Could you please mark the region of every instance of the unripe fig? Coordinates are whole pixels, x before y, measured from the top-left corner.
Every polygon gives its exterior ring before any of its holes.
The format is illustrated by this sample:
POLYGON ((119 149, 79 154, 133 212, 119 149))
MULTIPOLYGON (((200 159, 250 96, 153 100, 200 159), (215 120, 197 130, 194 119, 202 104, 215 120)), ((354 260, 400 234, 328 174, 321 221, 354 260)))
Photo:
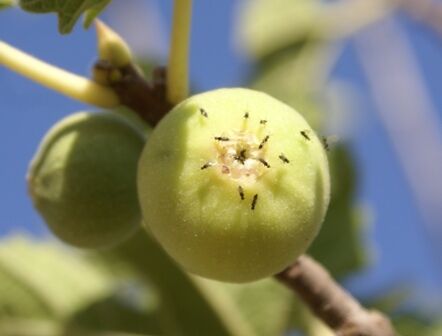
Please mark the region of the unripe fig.
POLYGON ((145 142, 145 135, 123 117, 113 113, 93 113, 79 112, 67 117, 56 124, 45 136, 30 166, 28 174, 29 191, 35 206, 53 233, 64 242, 83 248, 99 248, 113 245, 124 240, 139 226, 141 218, 136 189, 136 170, 138 160, 145 142))
POLYGON ((144 220, 149 229, 168 253, 188 271, 206 277, 229 282, 243 282, 252 281, 272 275, 284 269, 306 250, 318 232, 328 206, 330 190, 328 163, 322 144, 302 116, 290 107, 263 93, 247 89, 235 88, 216 90, 193 96, 179 104, 163 119, 152 133, 140 159, 138 170, 138 192, 144 220))

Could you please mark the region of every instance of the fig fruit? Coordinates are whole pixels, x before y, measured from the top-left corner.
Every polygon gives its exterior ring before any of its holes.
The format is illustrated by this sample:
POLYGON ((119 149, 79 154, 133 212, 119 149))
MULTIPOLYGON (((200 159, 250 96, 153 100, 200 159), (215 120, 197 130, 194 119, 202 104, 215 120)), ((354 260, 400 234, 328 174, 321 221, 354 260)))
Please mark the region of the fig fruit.
POLYGON ((145 135, 134 125, 121 116, 111 112, 95 113, 79 112, 65 118, 52 127, 44 138, 31 163, 28 174, 29 191, 35 206, 53 233, 63 241, 74 246, 84 248, 101 248, 116 244, 127 238, 142 223, 136 188, 136 173, 138 160, 145 142, 145 135))
POLYGON ((138 193, 145 224, 168 253, 187 270, 198 275, 226 282, 245 282, 257 280, 274 274, 284 269, 306 250, 317 234, 328 207, 330 191, 330 181, 327 157, 321 141, 300 114, 287 105, 261 92, 239 88, 216 90, 196 95, 177 105, 158 125, 151 134, 140 159, 138 170, 138 193))

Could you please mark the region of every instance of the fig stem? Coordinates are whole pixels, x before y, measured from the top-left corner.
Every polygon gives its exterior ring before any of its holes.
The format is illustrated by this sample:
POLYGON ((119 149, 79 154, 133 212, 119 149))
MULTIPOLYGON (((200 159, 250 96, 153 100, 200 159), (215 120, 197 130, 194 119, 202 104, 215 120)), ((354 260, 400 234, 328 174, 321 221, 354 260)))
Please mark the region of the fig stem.
POLYGON ((396 334, 388 318, 379 312, 366 310, 347 292, 337 283, 333 280, 329 273, 318 262, 306 255, 302 255, 294 264, 275 276, 275 278, 284 284, 299 295, 299 296, 312 312, 340 336, 352 336, 356 335, 379 336, 395 336, 396 334))
POLYGON ((175 0, 174 7, 172 32, 170 49, 167 76, 167 97, 170 103, 176 104, 188 97, 189 93, 189 57, 190 39, 192 8, 192 0, 175 0))
POLYGON ((47 63, 32 56, 0 40, 0 64, 40 84, 81 102, 101 107, 108 108, 115 107, 120 105, 119 99, 112 89, 100 85, 86 78, 67 71, 47 63))

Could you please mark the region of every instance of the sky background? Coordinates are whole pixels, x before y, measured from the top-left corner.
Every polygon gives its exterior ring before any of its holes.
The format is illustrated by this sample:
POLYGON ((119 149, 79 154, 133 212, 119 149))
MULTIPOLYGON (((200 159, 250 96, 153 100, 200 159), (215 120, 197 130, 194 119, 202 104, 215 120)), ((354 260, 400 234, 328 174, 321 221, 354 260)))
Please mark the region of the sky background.
MULTIPOLYGON (((442 240, 426 229, 430 226, 438 226, 442 223, 428 223, 417 208, 414 198, 386 132, 379 120, 356 54, 353 42, 348 41, 333 73, 333 78, 348 80, 358 94, 358 100, 351 118, 355 122, 348 139, 357 162, 359 177, 358 203, 367 208, 371 214, 370 226, 366 228, 366 242, 372 252, 372 266, 345 281, 349 289, 359 295, 367 296, 400 283, 412 284, 417 290, 417 300, 427 307, 442 307, 442 263, 436 244, 442 240)), ((1 200, 0 205, 0 236, 26 231, 40 237, 48 234, 41 219, 34 210, 27 194, 25 178, 28 165, 44 133, 58 120, 75 111, 93 109, 35 84, 26 79, 0 67, 0 154, 2 160, 0 171, 1 200)), ((243 1, 224 0, 220 1, 195 1, 191 62, 191 79, 200 92, 220 87, 241 86, 252 69, 246 55, 239 53, 234 41, 238 4, 243 1)), ((16 10, 0 11, 0 39, 53 64, 87 76, 96 56, 95 33, 92 29, 86 32, 79 24, 71 35, 64 36, 58 35, 55 15, 32 15, 16 10)), ((123 35, 137 52, 163 59, 167 53, 167 43, 173 1, 131 0, 129 7, 125 9, 131 17, 130 22, 122 17, 122 2, 113 4, 102 18, 123 35)), ((442 104, 442 38, 403 16, 395 18, 406 32, 420 65, 438 115, 437 128, 441 132, 442 104)), ((441 172, 434 172, 435 178, 439 178, 441 172)))

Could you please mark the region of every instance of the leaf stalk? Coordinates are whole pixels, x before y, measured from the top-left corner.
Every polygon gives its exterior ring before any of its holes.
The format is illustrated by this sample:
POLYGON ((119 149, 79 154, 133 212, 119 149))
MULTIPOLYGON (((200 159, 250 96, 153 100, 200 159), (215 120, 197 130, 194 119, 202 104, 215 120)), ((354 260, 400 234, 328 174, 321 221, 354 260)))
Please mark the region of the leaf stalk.
POLYGON ((190 39, 192 8, 192 0, 175 0, 173 19, 173 23, 167 77, 167 97, 170 103, 176 104, 188 97, 189 93, 189 57, 190 39))
POLYGON ((111 89, 96 83, 86 78, 67 71, 47 63, 11 46, 0 40, 0 64, 42 85, 65 95, 76 100, 93 105, 106 108, 117 107, 120 103, 118 97, 111 89))

